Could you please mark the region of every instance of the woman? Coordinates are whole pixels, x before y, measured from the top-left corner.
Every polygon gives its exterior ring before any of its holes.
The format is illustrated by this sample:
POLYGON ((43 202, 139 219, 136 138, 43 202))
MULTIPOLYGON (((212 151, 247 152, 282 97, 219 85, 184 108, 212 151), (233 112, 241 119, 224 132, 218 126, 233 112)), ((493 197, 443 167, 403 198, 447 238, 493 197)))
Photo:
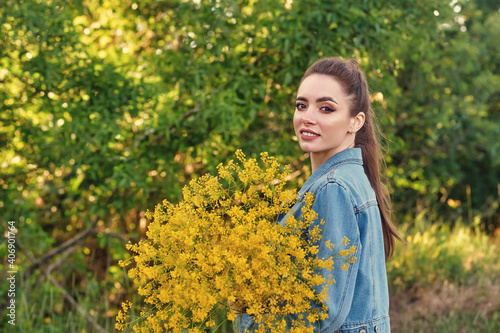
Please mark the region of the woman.
MULTIPOLYGON (((326 223, 321 225, 322 237, 318 255, 324 259, 334 254, 325 244, 328 240, 337 246, 333 250, 337 252, 345 235, 357 249, 357 260, 345 271, 337 268, 333 271, 336 283, 329 287, 328 318, 315 324, 315 332, 390 332, 389 301, 385 261, 394 252, 395 238, 401 239, 391 221, 389 196, 380 179, 382 156, 376 134, 375 121, 366 80, 356 61, 337 58, 326 58, 316 62, 305 72, 298 89, 294 119, 294 127, 301 149, 309 153, 313 173, 299 192, 299 200, 292 211, 298 215, 303 204, 301 200, 307 192, 313 193, 315 200, 312 208, 318 215, 317 223, 323 219, 326 223)), ((244 314, 236 318, 235 327, 242 332, 255 329, 252 316, 244 314)), ((325 271, 323 276, 327 277, 331 272, 325 271)))

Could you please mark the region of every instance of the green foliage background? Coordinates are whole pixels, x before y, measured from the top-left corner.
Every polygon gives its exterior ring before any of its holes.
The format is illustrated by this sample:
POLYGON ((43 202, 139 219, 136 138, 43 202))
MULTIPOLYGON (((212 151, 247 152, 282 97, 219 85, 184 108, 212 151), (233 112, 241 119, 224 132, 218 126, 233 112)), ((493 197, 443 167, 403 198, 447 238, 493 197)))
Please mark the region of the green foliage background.
MULTIPOLYGON (((453 223, 460 221, 490 233, 499 227, 500 157, 500 42, 500 4, 493 0, 424 0, 408 3, 395 0, 332 1, 318 0, 307 1, 275 0, 262 1, 198 0, 194 1, 64 0, 3 0, 0 9, 0 195, 1 222, 17 221, 18 270, 34 273, 19 284, 18 295, 23 295, 21 310, 29 314, 38 309, 33 304, 44 304, 41 322, 34 321, 26 330, 53 323, 56 317, 67 318, 57 324, 71 328, 80 326, 67 299, 59 301, 63 287, 73 299, 89 306, 80 312, 91 314, 107 330, 112 330, 118 304, 130 294, 128 280, 116 261, 127 256, 123 243, 139 240, 148 226, 144 213, 162 199, 177 200, 183 185, 190 179, 211 171, 240 147, 250 157, 265 150, 293 168, 296 186, 300 186, 310 174, 308 163, 293 137, 292 122, 294 94, 303 71, 314 61, 323 56, 354 57, 367 74, 377 113, 386 139, 388 173, 397 218, 403 226, 413 226, 416 216, 453 223), (44 261, 43 256, 88 228, 92 237, 85 238, 44 261), (59 283, 59 287, 47 280, 47 273, 59 283)), ((0 257, 6 258, 5 239, 0 246, 0 257)))

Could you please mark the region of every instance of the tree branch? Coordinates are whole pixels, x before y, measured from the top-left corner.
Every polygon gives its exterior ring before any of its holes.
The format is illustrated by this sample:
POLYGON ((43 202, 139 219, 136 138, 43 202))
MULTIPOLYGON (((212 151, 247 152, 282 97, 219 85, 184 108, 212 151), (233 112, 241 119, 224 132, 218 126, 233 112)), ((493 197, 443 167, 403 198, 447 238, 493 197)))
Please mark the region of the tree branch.
POLYGON ((39 259, 34 261, 32 265, 27 269, 23 275, 24 280, 28 279, 33 273, 37 269, 44 264, 49 260, 55 256, 63 252, 69 248, 77 245, 85 240, 89 236, 92 234, 98 222, 98 217, 96 217, 92 225, 88 228, 75 235, 75 236, 57 247, 47 252, 39 259))

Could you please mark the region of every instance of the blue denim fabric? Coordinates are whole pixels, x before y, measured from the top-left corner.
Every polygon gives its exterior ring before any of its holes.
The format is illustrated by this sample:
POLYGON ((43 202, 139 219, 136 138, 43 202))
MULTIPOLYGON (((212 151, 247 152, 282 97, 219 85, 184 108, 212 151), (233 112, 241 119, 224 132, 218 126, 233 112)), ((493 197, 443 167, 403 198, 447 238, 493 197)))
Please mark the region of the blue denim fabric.
MULTIPOLYGON (((333 252, 338 252, 341 247, 341 241, 345 236, 351 240, 350 245, 357 245, 357 260, 344 272, 338 263, 333 271, 322 272, 326 278, 332 273, 336 282, 329 287, 328 318, 315 325, 315 332, 338 332, 347 333, 390 332, 389 299, 385 261, 384 243, 380 215, 375 194, 364 172, 361 152, 361 148, 351 148, 338 153, 320 166, 310 177, 299 192, 299 199, 289 214, 300 215, 304 195, 308 192, 313 193, 315 200, 312 208, 318 213, 318 218, 311 228, 322 219, 327 223, 321 225, 322 237, 318 255, 324 259, 333 255, 332 251, 324 245, 328 239, 335 245, 333 252)), ((257 328, 251 315, 245 314, 237 317, 234 326, 236 332, 252 332, 257 328)), ((286 215, 282 220, 286 220, 286 215)))

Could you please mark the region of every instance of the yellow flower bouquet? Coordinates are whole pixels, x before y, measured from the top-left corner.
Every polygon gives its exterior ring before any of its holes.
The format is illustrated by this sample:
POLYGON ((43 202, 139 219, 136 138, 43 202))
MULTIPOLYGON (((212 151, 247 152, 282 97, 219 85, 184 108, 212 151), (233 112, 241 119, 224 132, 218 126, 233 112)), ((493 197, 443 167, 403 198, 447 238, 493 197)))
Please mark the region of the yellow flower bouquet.
MULTIPOLYGON (((201 332, 208 328, 216 329, 216 316, 224 315, 228 320, 234 320, 237 314, 227 306, 228 301, 252 316, 262 331, 283 332, 286 326, 285 317, 292 314, 305 314, 307 319, 298 315, 289 325, 297 331, 304 332, 306 326, 325 318, 326 310, 323 301, 326 297, 328 285, 334 282, 332 276, 329 280, 317 273, 318 268, 333 269, 334 258, 320 258, 316 256, 318 249, 317 244, 321 237, 319 226, 310 227, 318 215, 311 209, 314 198, 310 194, 306 196, 306 203, 298 220, 291 214, 286 215, 286 220, 279 223, 279 218, 289 212, 297 197, 297 191, 285 188, 290 174, 289 169, 281 167, 275 158, 262 153, 260 160, 246 158, 242 151, 236 151, 237 162, 231 160, 225 165, 218 165, 218 176, 206 175, 192 181, 183 188, 183 200, 176 204, 166 201, 156 206, 154 213, 148 212, 148 218, 152 221, 148 227, 147 238, 136 244, 128 244, 127 248, 136 254, 128 260, 120 263, 124 266, 130 265, 129 275, 137 286, 139 294, 145 297, 148 309, 141 312, 141 320, 134 325, 128 323, 127 310, 131 307, 131 302, 125 302, 117 318, 116 329, 122 329, 129 325, 137 332, 201 332), (320 292, 316 292, 314 287, 323 286, 320 292)), ((355 248, 339 252, 338 258, 344 257, 346 265, 353 261, 355 248)))

